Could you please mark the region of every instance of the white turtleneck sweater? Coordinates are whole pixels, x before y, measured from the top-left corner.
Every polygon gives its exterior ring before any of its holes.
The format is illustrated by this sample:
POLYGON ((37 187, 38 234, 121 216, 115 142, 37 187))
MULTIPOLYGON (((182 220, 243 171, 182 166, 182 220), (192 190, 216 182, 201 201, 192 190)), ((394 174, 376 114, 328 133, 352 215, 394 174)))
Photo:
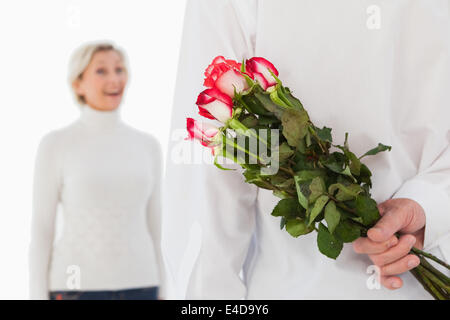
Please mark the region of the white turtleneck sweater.
POLYGON ((67 126, 50 132, 43 137, 37 151, 33 183, 32 230, 29 252, 30 272, 30 295, 32 299, 48 299, 48 292, 54 290, 117 290, 160 285, 160 296, 165 295, 162 283, 164 278, 161 248, 161 193, 162 155, 159 143, 153 136, 133 128, 122 122, 119 110, 109 111, 99 111, 84 105, 79 119, 67 126), (55 219, 59 202, 62 206, 63 226, 61 237, 54 242, 55 219))

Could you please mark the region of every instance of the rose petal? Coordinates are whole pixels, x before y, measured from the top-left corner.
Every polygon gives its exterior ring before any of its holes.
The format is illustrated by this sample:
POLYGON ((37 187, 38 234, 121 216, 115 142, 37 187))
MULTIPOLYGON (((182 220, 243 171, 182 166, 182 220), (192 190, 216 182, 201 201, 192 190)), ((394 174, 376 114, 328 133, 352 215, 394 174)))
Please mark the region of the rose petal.
POLYGON ((232 98, 234 97, 234 90, 236 87, 236 92, 241 92, 248 88, 248 85, 243 75, 239 72, 233 69, 231 69, 224 73, 216 80, 215 85, 219 90, 227 95, 232 98))

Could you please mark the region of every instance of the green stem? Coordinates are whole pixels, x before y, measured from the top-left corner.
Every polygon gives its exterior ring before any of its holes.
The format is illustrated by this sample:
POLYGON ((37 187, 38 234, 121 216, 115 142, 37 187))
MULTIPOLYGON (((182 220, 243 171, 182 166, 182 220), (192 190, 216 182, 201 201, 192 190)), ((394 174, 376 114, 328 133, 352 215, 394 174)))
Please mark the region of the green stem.
POLYGON ((420 264, 434 274, 445 282, 446 282, 447 285, 450 285, 450 278, 449 278, 444 274, 433 266, 423 257, 419 256, 420 262, 420 264))
POLYGON ((291 168, 290 167, 288 168, 281 167, 278 169, 289 174, 294 177, 295 175, 295 174, 291 168))
POLYGON ((412 248, 412 251, 416 254, 424 256, 434 261, 450 270, 450 265, 441 260, 435 256, 426 252, 423 251, 416 248, 412 248))
POLYGON ((429 289, 433 292, 433 296, 438 300, 445 300, 445 297, 435 288, 433 284, 428 277, 425 276, 423 271, 423 267, 419 266, 415 268, 418 269, 418 272, 422 272, 423 276, 424 275, 422 279, 426 284, 429 289))
POLYGON ((425 277, 421 272, 416 269, 418 268, 413 268, 415 269, 410 270, 410 272, 423 287, 434 299, 438 300, 438 298, 424 280, 424 276, 425 277))
POLYGON ((247 150, 238 144, 236 144, 236 143, 225 136, 224 135, 225 142, 227 145, 231 145, 235 147, 237 149, 243 151, 249 155, 253 157, 262 163, 264 163, 264 161, 257 155, 247 150))
POLYGON ((234 130, 239 133, 241 133, 246 136, 251 136, 255 138, 259 141, 263 143, 266 147, 267 149, 268 143, 268 142, 259 136, 256 132, 256 130, 247 128, 247 127, 238 120, 234 118, 232 118, 226 123, 226 127, 228 127, 234 130))
POLYGON ((450 286, 447 285, 437 277, 431 272, 424 267, 420 265, 418 267, 417 265, 418 270, 424 273, 428 279, 438 286, 443 289, 447 292, 450 292, 450 286))

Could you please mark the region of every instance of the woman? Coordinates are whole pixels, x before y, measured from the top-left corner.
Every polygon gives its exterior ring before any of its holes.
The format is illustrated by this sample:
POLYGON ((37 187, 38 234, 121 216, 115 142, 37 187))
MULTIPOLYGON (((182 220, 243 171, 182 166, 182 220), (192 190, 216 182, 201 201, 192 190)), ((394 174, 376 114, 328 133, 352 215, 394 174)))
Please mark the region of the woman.
POLYGON ((69 80, 77 100, 81 107, 81 117, 68 126, 50 132, 43 137, 38 148, 34 170, 32 231, 30 249, 30 286, 32 299, 156 299, 162 297, 163 265, 161 251, 161 185, 162 160, 160 144, 153 136, 135 129, 122 122, 119 108, 127 83, 128 75, 124 53, 109 43, 86 44, 78 49, 73 56, 70 65, 69 80), (59 202, 62 207, 64 227, 61 236, 53 247, 55 218, 59 202))

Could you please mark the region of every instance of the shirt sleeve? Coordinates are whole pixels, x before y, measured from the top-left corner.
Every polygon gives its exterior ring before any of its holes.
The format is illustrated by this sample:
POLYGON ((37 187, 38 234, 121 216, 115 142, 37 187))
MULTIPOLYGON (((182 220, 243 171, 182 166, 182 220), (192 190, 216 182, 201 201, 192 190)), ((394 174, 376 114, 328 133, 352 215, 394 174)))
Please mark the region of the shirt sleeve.
POLYGON ((176 88, 172 113, 171 136, 168 151, 166 180, 167 184, 167 212, 164 216, 168 218, 168 266, 178 292, 186 292, 186 297, 192 299, 237 299, 245 297, 246 287, 239 275, 245 260, 255 225, 255 201, 257 194, 257 187, 246 184, 239 170, 225 172, 213 166, 211 153, 196 142, 182 140, 187 136, 186 125, 186 117, 194 117, 200 120, 195 104, 198 95, 203 89, 204 70, 218 54, 237 61, 254 56, 257 1, 231 1, 191 0, 187 2, 179 61, 176 88), (197 259, 185 249, 194 242, 189 236, 193 222, 198 222, 201 227, 201 243, 197 259), (195 261, 191 275, 183 269, 188 268, 190 260, 195 261))
POLYGON ((55 219, 59 197, 61 180, 60 167, 60 153, 58 149, 57 138, 57 133, 53 131, 44 136, 39 144, 35 161, 33 184, 32 207, 31 234, 29 249, 29 272, 30 298, 34 300, 45 300, 49 299, 49 291, 48 285, 49 273, 49 265, 53 246, 55 219))
POLYGON ((448 14, 442 14, 448 9, 448 3, 442 2, 431 3, 421 2, 412 7, 409 13, 411 19, 407 19, 404 26, 405 34, 401 35, 405 49, 403 53, 405 57, 397 66, 397 76, 402 78, 403 101, 393 101, 397 103, 403 103, 416 111, 402 115, 402 120, 398 129, 405 148, 409 151, 409 156, 416 164, 416 170, 415 174, 406 179, 392 198, 409 198, 418 202, 424 209, 426 216, 425 236, 424 243, 425 251, 438 246, 446 260, 450 261, 450 244, 448 240, 450 233, 450 112, 449 104, 450 94, 448 87, 450 83, 450 31, 448 14), (423 48, 432 48, 424 51, 423 48))
POLYGON ((147 206, 147 219, 148 229, 153 242, 157 264, 159 279, 160 280, 158 298, 162 299, 166 299, 166 277, 164 260, 162 250, 162 198, 162 173, 163 169, 162 164, 162 152, 160 144, 157 140, 152 138, 153 141, 151 149, 154 155, 155 165, 153 169, 155 176, 155 184, 152 193, 149 198, 147 206))
MULTIPOLYGON (((450 236, 450 148, 447 143, 446 148, 438 158, 425 171, 406 181, 396 193, 393 198, 409 198, 414 200, 420 204, 424 210, 426 215, 425 237, 424 242, 424 249, 428 250, 434 247, 439 246, 446 260, 450 262, 450 248, 447 236, 450 236)), ((446 135, 450 140, 450 130, 446 135)))

